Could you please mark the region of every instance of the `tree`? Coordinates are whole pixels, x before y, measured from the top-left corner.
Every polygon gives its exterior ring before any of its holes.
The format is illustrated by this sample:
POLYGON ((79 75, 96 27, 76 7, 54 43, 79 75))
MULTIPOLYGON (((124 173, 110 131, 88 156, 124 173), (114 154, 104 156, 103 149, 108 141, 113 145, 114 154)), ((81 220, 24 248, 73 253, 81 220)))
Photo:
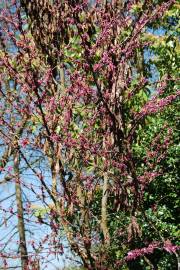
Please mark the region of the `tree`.
POLYGON ((22 194, 20 181, 19 168, 19 155, 18 151, 17 154, 15 151, 14 158, 14 171, 16 174, 16 188, 15 186, 16 192, 17 209, 18 221, 18 229, 20 241, 20 247, 21 261, 22 269, 26 269, 28 264, 28 258, 26 242, 25 230, 24 223, 24 215, 22 198, 22 194))
MULTIPOLYGON (((72 251, 80 258, 85 269, 145 269, 147 265, 155 270, 156 262, 150 256, 160 250, 167 251, 176 255, 178 247, 166 237, 151 236, 146 233, 145 225, 150 226, 150 230, 158 230, 158 224, 152 224, 144 215, 144 210, 150 202, 148 197, 151 193, 151 185, 162 175, 170 146, 173 142, 173 127, 166 120, 170 104, 175 103, 179 93, 176 86, 176 74, 163 69, 164 65, 160 62, 155 63, 160 74, 157 82, 151 82, 150 73, 154 63, 146 60, 146 53, 154 47, 154 54, 159 54, 156 37, 149 34, 148 29, 156 27, 156 21, 165 22, 161 19, 174 5, 174 1, 33 1, 9 2, 7 8, 2 10, 0 22, 2 30, 1 39, 1 94, 3 98, 1 121, 1 140, 7 144, 8 158, 17 150, 20 157, 20 170, 31 170, 40 189, 29 188, 28 192, 35 193, 40 201, 38 207, 31 204, 30 209, 36 216, 40 224, 50 226, 53 246, 51 252, 61 254, 64 235, 72 251), (17 135, 17 128, 23 126, 22 133, 17 135), (13 46, 14 58, 8 47, 13 46), (13 121, 6 116, 10 111, 13 121), (6 81, 11 84, 8 91, 6 85, 6 81), (3 132, 5 128, 10 137, 3 132)), ((161 56, 168 51, 166 46, 163 52, 159 52, 161 56)), ((3 163, 3 170, 7 163, 3 163)))

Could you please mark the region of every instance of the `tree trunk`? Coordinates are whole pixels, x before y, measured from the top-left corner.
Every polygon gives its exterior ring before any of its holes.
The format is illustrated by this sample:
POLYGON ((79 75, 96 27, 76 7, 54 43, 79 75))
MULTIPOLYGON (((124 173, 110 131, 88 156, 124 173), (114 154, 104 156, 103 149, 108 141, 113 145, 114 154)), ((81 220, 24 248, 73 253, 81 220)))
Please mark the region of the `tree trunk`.
POLYGON ((28 258, 25 233, 24 217, 23 206, 22 197, 22 193, 20 181, 19 164, 19 154, 17 151, 14 155, 14 170, 16 177, 16 182, 15 186, 16 198, 17 209, 18 225, 19 238, 20 242, 19 249, 20 247, 20 253, 22 270, 26 270, 28 265, 28 258))

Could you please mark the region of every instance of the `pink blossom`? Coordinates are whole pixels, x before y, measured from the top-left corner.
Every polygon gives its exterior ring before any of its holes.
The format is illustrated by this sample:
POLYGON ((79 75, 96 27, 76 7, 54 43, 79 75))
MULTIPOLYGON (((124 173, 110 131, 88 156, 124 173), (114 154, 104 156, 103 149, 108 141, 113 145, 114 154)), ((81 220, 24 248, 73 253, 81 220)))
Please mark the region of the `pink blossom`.
POLYGON ((172 244, 170 240, 168 240, 164 242, 164 248, 163 246, 164 250, 165 250, 169 253, 174 253, 178 250, 179 250, 180 247, 172 244))
POLYGON ((102 68, 102 64, 98 63, 99 64, 95 64, 93 67, 94 72, 98 71, 102 68))
POLYGON ((153 243, 151 244, 147 247, 145 247, 141 249, 135 249, 131 251, 129 251, 127 256, 126 259, 127 261, 132 260, 134 260, 139 257, 143 256, 147 254, 151 254, 153 253, 155 249, 159 247, 159 244, 157 243, 153 243))
POLYGON ((24 149, 29 143, 30 143, 28 138, 25 138, 21 140, 20 143, 24 149))

